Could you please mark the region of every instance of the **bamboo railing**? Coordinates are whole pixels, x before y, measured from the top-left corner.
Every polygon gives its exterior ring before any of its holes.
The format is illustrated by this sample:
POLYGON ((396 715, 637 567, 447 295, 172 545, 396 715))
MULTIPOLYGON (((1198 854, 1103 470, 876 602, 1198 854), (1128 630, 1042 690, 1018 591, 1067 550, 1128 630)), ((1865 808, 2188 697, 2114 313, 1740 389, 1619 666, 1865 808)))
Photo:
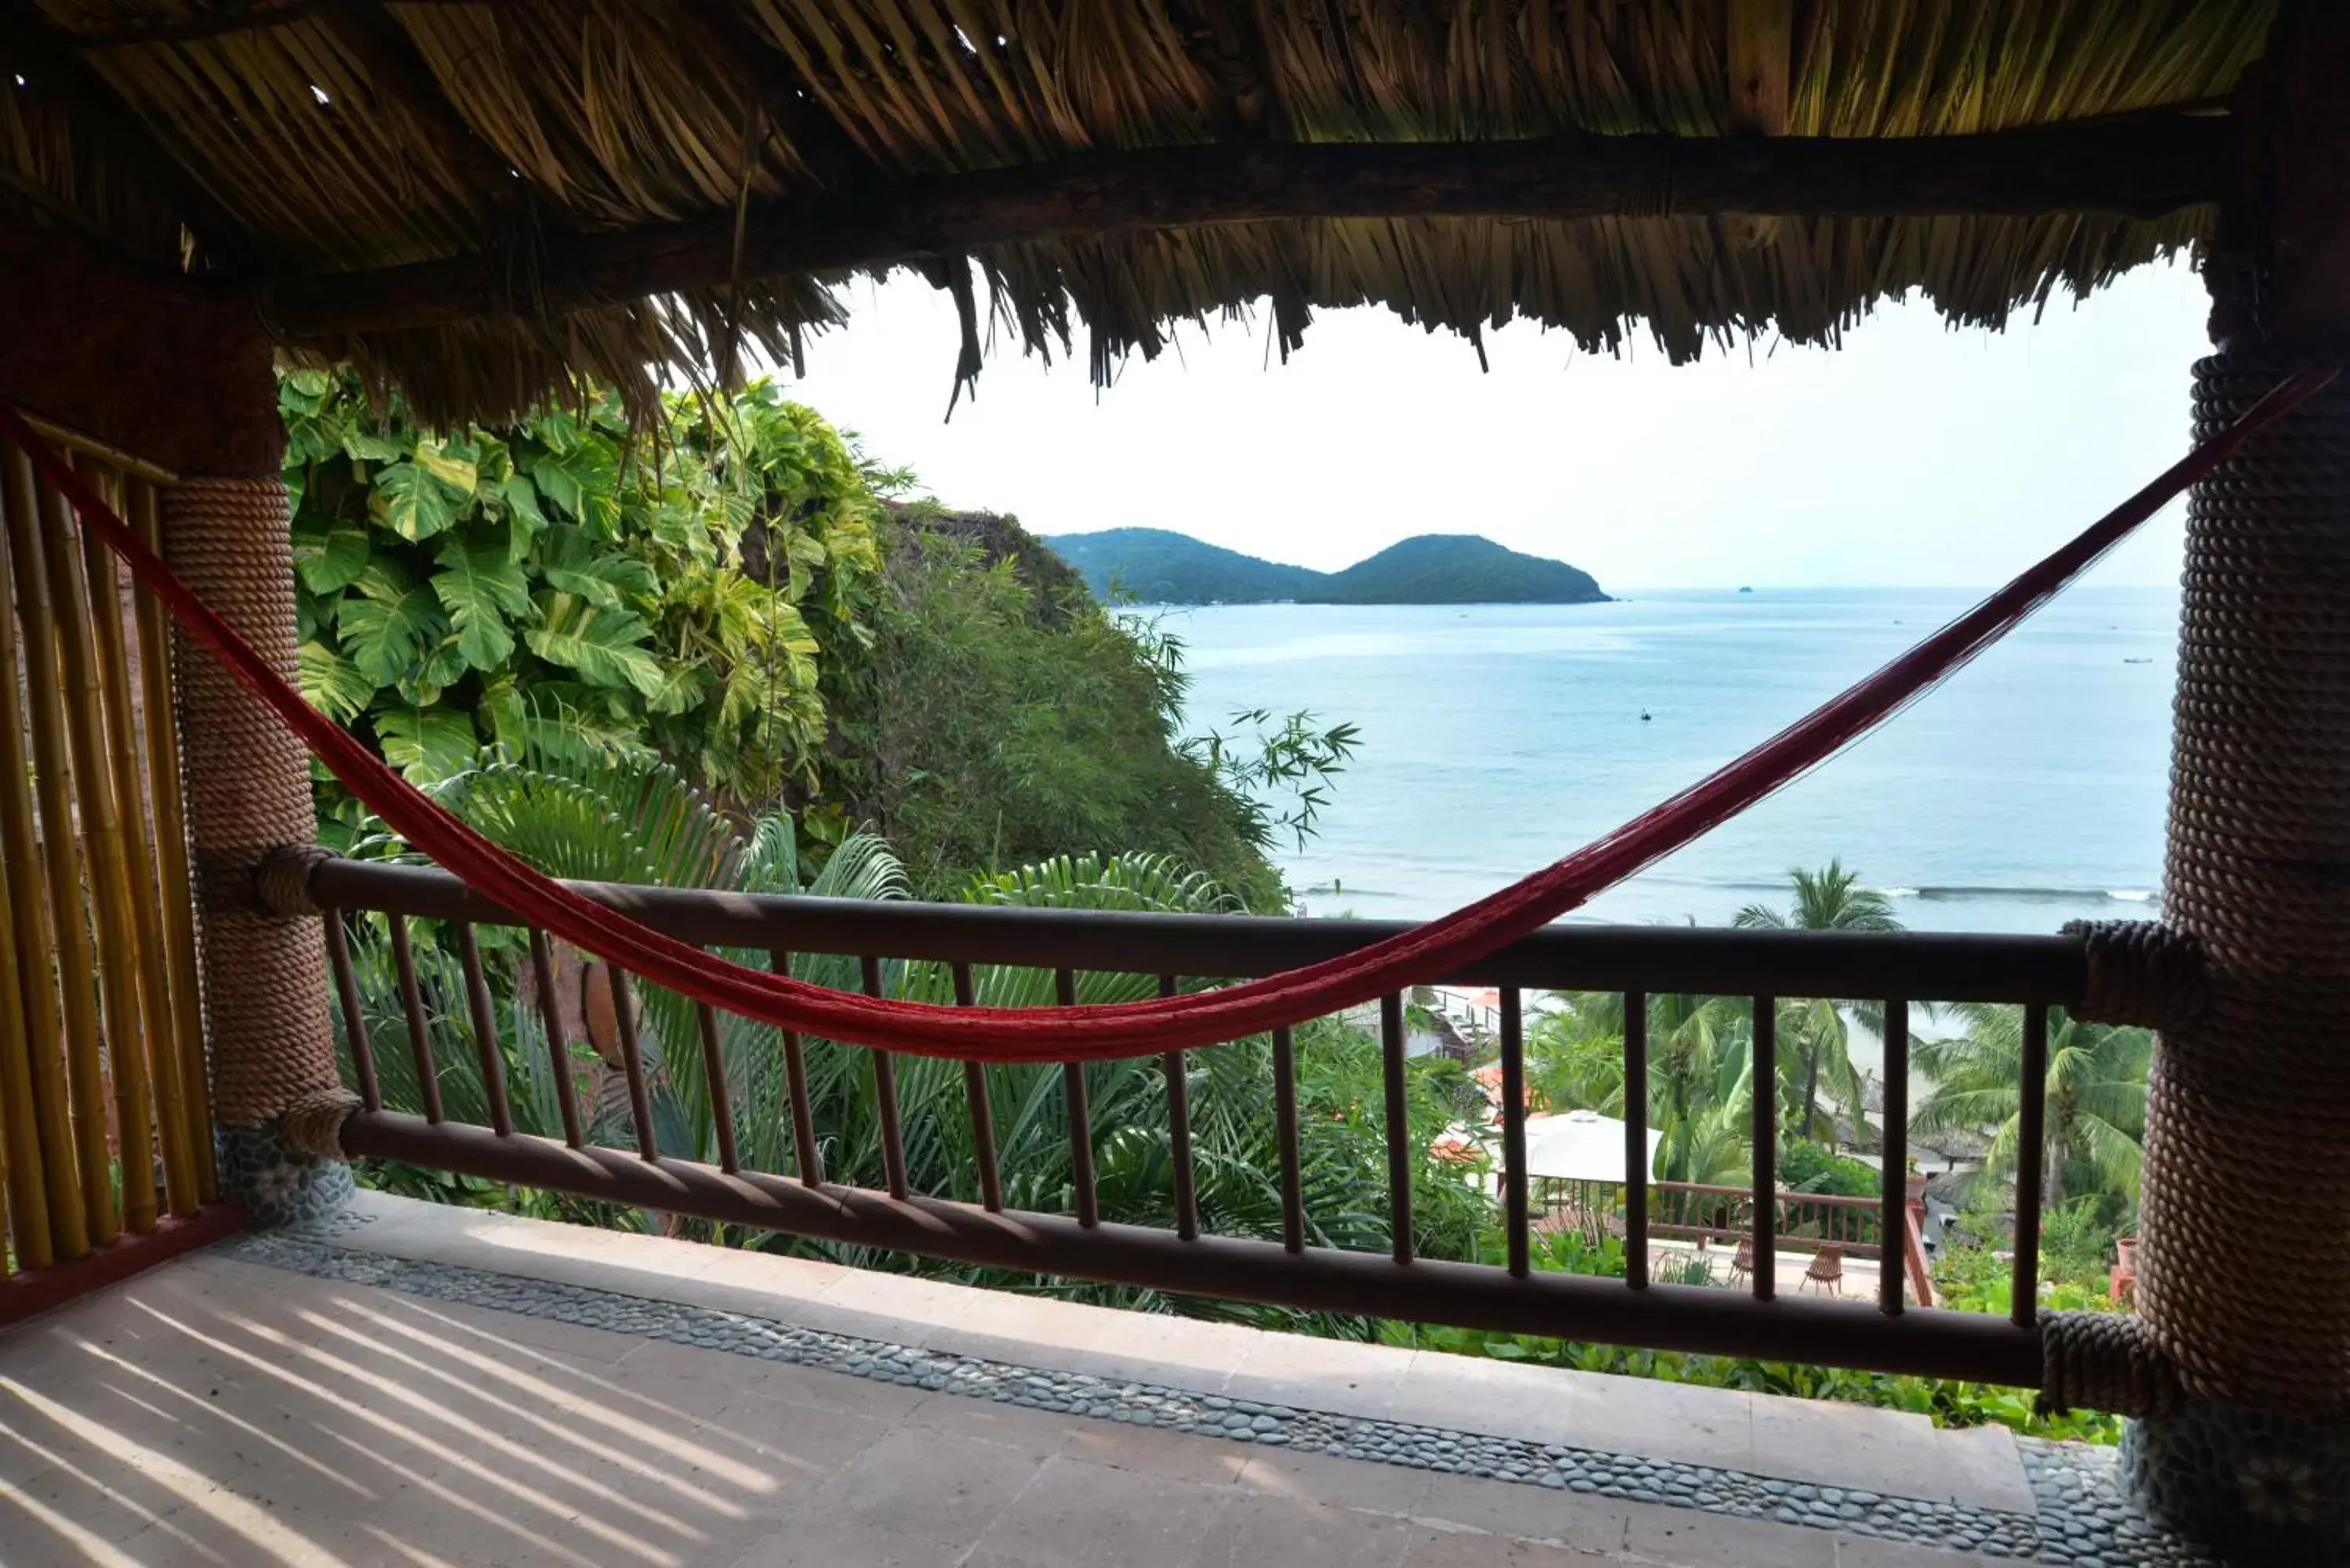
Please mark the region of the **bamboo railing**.
MULTIPOLYGON (((0 1282, 75 1262, 124 1236, 138 1237, 216 1201, 189 847, 185 834, 169 634, 159 606, 126 597, 109 554, 82 535, 71 508, 16 450, 0 442, 0 1200, 6 1219, 0 1282)), ((66 435, 77 464, 154 542, 164 472, 66 435)))

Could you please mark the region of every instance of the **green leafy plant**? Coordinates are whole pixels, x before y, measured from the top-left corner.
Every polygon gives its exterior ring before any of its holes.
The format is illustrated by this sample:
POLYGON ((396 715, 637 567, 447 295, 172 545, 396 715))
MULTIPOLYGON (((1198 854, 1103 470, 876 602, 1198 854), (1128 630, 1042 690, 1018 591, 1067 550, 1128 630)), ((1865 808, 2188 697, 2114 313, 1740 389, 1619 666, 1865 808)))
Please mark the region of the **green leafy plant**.
MULTIPOLYGON (((816 783, 829 727, 816 664, 827 639, 850 649, 870 642, 869 611, 880 562, 871 530, 878 512, 858 458, 829 427, 763 380, 720 402, 673 400, 667 427, 631 448, 617 400, 606 395, 508 427, 430 433, 411 425, 398 399, 371 406, 353 375, 294 370, 279 380, 293 521, 301 687, 315 705, 374 741, 388 761, 419 783, 436 783, 467 768, 484 742, 571 755, 660 754, 724 799, 756 806, 816 783)), ((330 815, 348 827, 353 814, 330 790, 330 815)))

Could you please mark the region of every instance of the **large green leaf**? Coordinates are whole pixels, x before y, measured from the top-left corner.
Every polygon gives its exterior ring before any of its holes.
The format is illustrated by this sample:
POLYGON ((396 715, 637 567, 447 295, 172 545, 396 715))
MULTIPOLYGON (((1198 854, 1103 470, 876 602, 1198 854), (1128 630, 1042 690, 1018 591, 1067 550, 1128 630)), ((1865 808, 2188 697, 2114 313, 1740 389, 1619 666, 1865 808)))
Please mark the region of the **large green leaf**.
POLYGON ((503 482, 499 490, 508 513, 511 556, 518 562, 526 555, 533 541, 548 529, 549 522, 540 506, 536 488, 526 473, 515 472, 503 482))
POLYGON ((373 722, 387 762, 414 784, 426 784, 444 780, 474 765, 479 748, 472 721, 466 715, 438 708, 401 707, 377 713, 373 722))
POLYGON ((448 634, 448 623, 432 590, 412 585, 396 563, 375 561, 357 579, 358 596, 344 598, 337 620, 342 652, 351 659, 361 673, 380 685, 392 684, 412 674, 427 652, 437 649, 448 634))
POLYGON ((452 538, 435 559, 440 569, 430 583, 454 628, 458 651, 471 668, 487 672, 504 666, 515 650, 515 639, 507 623, 508 618, 525 614, 529 607, 529 583, 521 569, 514 564, 503 538, 471 542, 452 538))
POLYGON ((541 496, 552 502, 598 537, 608 537, 619 517, 617 450, 608 440, 590 432, 568 451, 534 453, 518 464, 532 477, 541 496))
POLYGON ((660 666, 642 646, 651 629, 641 618, 627 610, 601 607, 569 593, 547 595, 542 605, 543 625, 525 634, 532 651, 550 662, 573 670, 588 684, 605 687, 630 687, 648 699, 660 693, 663 683, 660 666))
POLYGON ((297 682, 307 701, 339 723, 348 724, 364 711, 378 686, 359 672, 356 666, 320 641, 307 639, 297 648, 297 682))
POLYGON ((415 461, 389 464, 376 475, 369 501, 369 515, 375 523, 411 541, 421 541, 445 531, 457 524, 463 502, 472 495, 470 483, 462 491, 447 483, 431 468, 415 461))
POLYGON ((418 441, 413 461, 462 499, 471 499, 478 488, 480 450, 473 443, 465 441, 439 442, 428 440, 418 441))
POLYGON ((659 582, 650 566, 619 551, 598 545, 580 528, 566 524, 552 528, 542 544, 539 562, 541 573, 551 587, 577 596, 601 608, 619 607, 627 597, 651 598, 659 592, 659 582))
POLYGON ((292 541, 295 566, 305 586, 317 594, 332 594, 354 583, 369 562, 370 548, 366 530, 330 519, 304 521, 294 528, 292 541))
POLYGON ((408 455, 407 443, 399 436, 371 432, 356 423, 343 435, 342 449, 348 457, 363 462, 395 462, 408 455))

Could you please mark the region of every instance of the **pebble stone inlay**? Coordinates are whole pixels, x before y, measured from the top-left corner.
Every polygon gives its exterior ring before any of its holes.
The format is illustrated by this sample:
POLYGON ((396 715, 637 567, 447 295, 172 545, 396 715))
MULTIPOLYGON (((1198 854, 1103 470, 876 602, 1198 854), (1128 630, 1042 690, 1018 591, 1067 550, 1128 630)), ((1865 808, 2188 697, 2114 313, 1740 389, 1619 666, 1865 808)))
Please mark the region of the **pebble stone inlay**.
POLYGON ((2092 1568, 2220 1568, 2132 1513, 2116 1487, 2112 1449, 2019 1440, 2039 1516, 1769 1478, 1742 1471, 1312 1410, 1082 1374, 1039 1369, 795 1326, 785 1322, 447 1264, 388 1257, 330 1245, 369 1221, 348 1212, 288 1230, 244 1235, 216 1246, 219 1254, 323 1278, 831 1371, 913 1387, 1078 1416, 1309 1452, 1974 1552, 1983 1556, 2092 1568))

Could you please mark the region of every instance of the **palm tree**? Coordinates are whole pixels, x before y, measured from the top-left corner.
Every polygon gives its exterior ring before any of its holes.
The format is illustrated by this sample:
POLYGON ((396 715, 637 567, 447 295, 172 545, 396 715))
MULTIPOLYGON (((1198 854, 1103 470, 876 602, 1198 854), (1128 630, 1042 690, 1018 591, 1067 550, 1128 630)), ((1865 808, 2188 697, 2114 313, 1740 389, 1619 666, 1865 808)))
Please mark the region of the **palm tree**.
MULTIPOLYGON (((1656 1179, 1702 1183, 1743 1179, 1750 1158, 1752 1114, 1751 1044, 1746 1002, 1741 998, 1666 993, 1648 998, 1648 1077, 1647 1105, 1648 1125, 1663 1134, 1653 1173, 1656 1179)), ((1621 1117, 1626 1105, 1623 1044, 1624 997, 1616 992, 1564 994, 1563 1006, 1540 1019, 1527 1039, 1529 1087, 1553 1108, 1581 1107, 1621 1117)))
MULTIPOLYGON (((1816 1000, 1783 1002, 1779 1014, 1780 1036, 1795 1049, 1781 1060, 1800 1072, 1799 1118, 1794 1127, 1803 1137, 1815 1137, 1819 1127, 1818 1094, 1822 1077, 1851 1113, 1856 1135, 1866 1104, 1860 1074, 1850 1060, 1848 1032, 1843 1015, 1847 1009, 1881 1035, 1883 1025, 1882 1002, 1816 1000)), ((1816 872, 1795 868, 1790 872, 1795 896, 1792 909, 1783 910, 1752 903, 1736 911, 1732 924, 1739 928, 1800 930, 1892 931, 1903 929, 1882 892, 1859 885, 1858 875, 1835 859, 1816 872)))
MULTIPOLYGON (((2074 1019, 2063 1009, 2051 1009, 2045 1082, 2045 1154, 2043 1206, 2054 1207, 2075 1187, 2102 1186, 2134 1199, 2138 1197, 2152 1034, 2143 1028, 2100 1024, 2074 1019)), ((1935 1085, 1912 1114, 1914 1132, 1991 1130, 1987 1174, 2012 1175, 2018 1161, 2022 1104, 2022 1009, 2000 1004, 1965 1003, 1952 1009, 1966 1025, 1955 1038, 1918 1043, 1912 1059, 1935 1085)))

